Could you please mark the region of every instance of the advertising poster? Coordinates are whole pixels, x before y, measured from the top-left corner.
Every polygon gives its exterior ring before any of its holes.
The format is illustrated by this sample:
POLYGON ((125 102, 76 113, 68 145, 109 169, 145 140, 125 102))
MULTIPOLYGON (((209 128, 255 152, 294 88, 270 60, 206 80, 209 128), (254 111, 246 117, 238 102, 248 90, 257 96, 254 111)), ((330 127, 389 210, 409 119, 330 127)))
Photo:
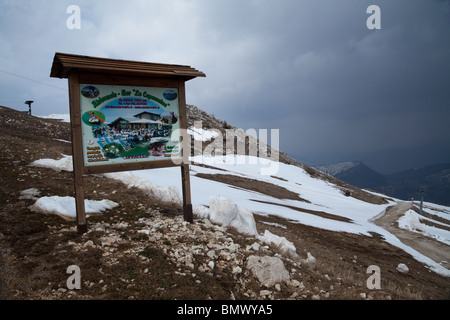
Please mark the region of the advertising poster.
POLYGON ((180 128, 178 94, 177 89, 171 88, 80 84, 80 97, 82 136, 83 142, 84 166, 163 160, 161 159, 181 158, 180 152, 181 148, 179 136, 175 138, 172 132, 180 128))

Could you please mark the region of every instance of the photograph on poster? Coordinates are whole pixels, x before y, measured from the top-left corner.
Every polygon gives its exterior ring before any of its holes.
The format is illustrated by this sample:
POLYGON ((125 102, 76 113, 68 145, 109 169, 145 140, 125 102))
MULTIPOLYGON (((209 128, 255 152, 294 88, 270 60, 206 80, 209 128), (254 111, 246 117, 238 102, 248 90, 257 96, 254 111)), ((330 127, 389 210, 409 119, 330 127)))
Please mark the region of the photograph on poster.
POLYGON ((180 138, 172 134, 175 130, 180 129, 179 122, 179 109, 177 89, 173 88, 122 86, 86 84, 80 84, 80 99, 81 119, 84 159, 85 166, 159 160, 180 157, 180 138))

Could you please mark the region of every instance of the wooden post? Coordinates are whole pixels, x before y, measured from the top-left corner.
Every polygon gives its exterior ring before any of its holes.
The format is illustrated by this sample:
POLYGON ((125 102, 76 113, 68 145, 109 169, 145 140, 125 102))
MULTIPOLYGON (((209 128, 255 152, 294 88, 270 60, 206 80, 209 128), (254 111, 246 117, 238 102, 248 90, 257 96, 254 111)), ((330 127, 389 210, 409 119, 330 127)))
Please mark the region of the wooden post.
POLYGON ((193 223, 193 210, 191 202, 190 182, 190 178, 189 165, 184 163, 181 167, 182 182, 183 204, 183 210, 184 220, 190 223, 193 223))
POLYGON ((69 95, 70 105, 71 123, 72 145, 73 168, 76 210, 77 229, 79 233, 86 233, 87 228, 84 199, 83 170, 82 137, 81 124, 80 101, 80 96, 78 76, 78 71, 74 70, 70 74, 68 78, 69 82, 69 95))
MULTIPOLYGON (((190 141, 185 141, 188 135, 182 134, 182 159, 183 157, 181 168, 182 182, 183 204, 183 208, 184 220, 188 222, 193 223, 193 211, 191 201, 190 178, 189 161, 189 157, 191 153, 190 146, 190 141)), ((180 127, 183 131, 187 129, 187 114, 185 98, 185 85, 184 81, 179 81, 179 88, 178 92, 179 96, 180 123, 180 127)))

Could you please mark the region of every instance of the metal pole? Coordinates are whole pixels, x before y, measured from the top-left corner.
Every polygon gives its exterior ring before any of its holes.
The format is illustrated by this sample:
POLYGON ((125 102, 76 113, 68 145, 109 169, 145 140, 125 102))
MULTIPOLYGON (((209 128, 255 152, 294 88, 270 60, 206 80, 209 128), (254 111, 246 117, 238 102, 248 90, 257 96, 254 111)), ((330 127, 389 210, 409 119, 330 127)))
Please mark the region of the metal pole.
POLYGON ((29 115, 31 115, 31 104, 35 101, 27 100, 29 101, 25 101, 25 105, 26 103, 29 107, 29 115))
POLYGON ((420 207, 420 215, 422 215, 423 207, 423 201, 424 197, 422 192, 420 207))
POLYGON ((419 211, 422 216, 423 210, 423 204, 424 196, 426 195, 425 188, 427 187, 422 187, 420 190, 421 201, 420 202, 420 211, 419 211))

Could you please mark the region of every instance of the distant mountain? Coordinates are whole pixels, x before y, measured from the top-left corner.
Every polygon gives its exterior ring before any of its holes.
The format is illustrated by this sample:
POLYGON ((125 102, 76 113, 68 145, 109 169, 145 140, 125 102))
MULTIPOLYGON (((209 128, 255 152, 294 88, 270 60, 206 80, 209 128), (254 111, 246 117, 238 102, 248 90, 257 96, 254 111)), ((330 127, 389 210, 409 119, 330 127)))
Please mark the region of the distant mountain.
POLYGON ((314 167, 338 179, 360 188, 371 189, 375 189, 380 186, 385 184, 387 180, 385 176, 379 173, 368 167, 361 161, 354 161, 350 162, 343 162, 327 165, 314 167))
POLYGON ((350 169, 362 163, 361 161, 350 161, 348 162, 341 162, 327 165, 315 166, 315 168, 330 175, 335 177, 340 173, 350 169))
POLYGON ((446 205, 450 205, 450 163, 432 165, 406 170, 395 174, 387 175, 388 184, 379 187, 378 190, 401 199, 409 199, 412 197, 419 199, 422 189, 425 193, 425 201, 446 205))
POLYGON ((408 200, 412 198, 419 199, 423 190, 425 193, 424 200, 430 202, 446 205, 450 205, 450 163, 438 164, 411 169, 388 175, 383 175, 368 167, 362 161, 350 161, 314 167, 338 179, 362 189, 371 189, 391 196, 399 199, 408 200))

